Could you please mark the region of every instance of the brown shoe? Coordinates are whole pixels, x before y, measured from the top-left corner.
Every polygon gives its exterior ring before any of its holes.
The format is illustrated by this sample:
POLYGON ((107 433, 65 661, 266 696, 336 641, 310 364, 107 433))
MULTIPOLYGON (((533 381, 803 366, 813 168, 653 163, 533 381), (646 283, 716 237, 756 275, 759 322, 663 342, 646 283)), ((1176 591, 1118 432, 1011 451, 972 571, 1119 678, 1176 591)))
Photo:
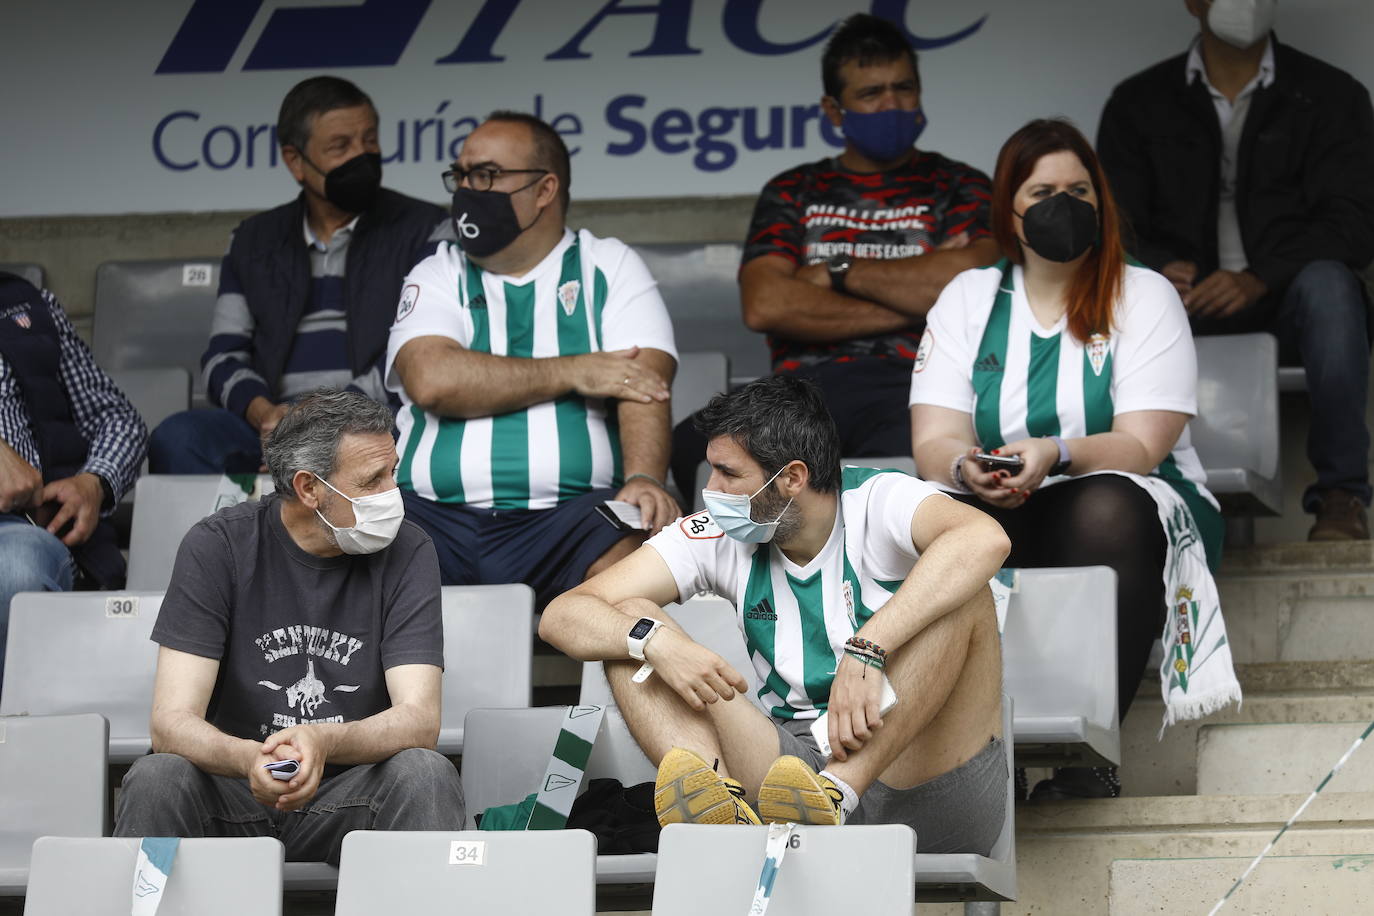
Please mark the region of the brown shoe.
POLYGON ((1369 540, 1370 535, 1365 507, 1354 493, 1339 488, 1325 491, 1316 514, 1316 520, 1308 535, 1308 541, 1369 540))

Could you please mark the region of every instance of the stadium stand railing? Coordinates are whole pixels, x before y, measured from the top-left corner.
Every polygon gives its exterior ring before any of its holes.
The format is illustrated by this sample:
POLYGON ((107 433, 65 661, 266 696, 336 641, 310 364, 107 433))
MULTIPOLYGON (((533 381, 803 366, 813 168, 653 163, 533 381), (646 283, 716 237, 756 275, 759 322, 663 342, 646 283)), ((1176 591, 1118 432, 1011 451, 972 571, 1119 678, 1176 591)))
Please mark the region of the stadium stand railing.
MULTIPOLYGON (((23 895, 29 882, 31 850, 35 840, 44 835, 99 837, 108 831, 106 791, 108 724, 100 715, 88 713, 79 715, 0 717, 0 896, 23 895)), ((82 912, 72 908, 64 913, 82 912)))
POLYGON ((595 862, 596 838, 586 830, 462 832, 351 831, 343 840, 335 916, 368 916, 388 912, 417 914, 447 912, 533 914, 561 914, 591 916, 596 912, 595 862))

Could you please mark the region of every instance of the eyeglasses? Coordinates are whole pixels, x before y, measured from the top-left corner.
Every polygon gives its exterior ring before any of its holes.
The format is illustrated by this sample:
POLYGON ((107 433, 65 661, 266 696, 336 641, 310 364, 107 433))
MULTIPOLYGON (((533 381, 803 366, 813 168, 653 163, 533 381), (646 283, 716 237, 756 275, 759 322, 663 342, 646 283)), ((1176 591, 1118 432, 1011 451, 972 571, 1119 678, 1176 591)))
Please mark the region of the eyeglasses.
POLYGON ((495 180, 503 174, 549 174, 549 169, 507 169, 500 167, 478 166, 470 169, 455 167, 442 173, 442 177, 445 189, 450 193, 455 193, 466 178, 469 188, 476 191, 489 191, 495 180))

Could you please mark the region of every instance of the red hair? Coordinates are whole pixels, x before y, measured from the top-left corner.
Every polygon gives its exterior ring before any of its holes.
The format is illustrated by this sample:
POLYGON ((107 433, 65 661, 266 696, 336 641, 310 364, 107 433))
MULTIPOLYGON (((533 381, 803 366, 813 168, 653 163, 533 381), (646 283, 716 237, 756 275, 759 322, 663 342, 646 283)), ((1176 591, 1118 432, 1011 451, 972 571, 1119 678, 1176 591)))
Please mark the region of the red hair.
POLYGON ((1096 194, 1099 229, 1098 240, 1078 267, 1070 287, 1067 314, 1069 331, 1080 341, 1085 342, 1095 333, 1109 334, 1115 305, 1121 294, 1125 269, 1125 254, 1121 239, 1118 210, 1104 172, 1090 143, 1070 122, 1060 119, 1038 119, 1025 124, 1006 141, 998 155, 992 189, 991 217, 992 233, 1002 252, 1013 263, 1024 264, 1024 256, 1013 226, 1014 196, 1046 154, 1067 150, 1075 154, 1089 174, 1096 194))

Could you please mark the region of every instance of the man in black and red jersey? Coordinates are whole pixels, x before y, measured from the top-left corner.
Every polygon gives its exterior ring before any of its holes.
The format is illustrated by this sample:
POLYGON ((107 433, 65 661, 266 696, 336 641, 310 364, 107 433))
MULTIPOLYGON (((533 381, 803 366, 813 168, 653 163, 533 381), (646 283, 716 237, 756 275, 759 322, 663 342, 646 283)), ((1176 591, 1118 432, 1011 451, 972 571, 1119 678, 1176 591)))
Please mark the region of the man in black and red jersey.
MULTIPOLYGON (((847 139, 841 155, 789 169, 767 183, 756 205, 739 275, 744 323, 753 331, 767 333, 775 372, 793 372, 818 384, 837 423, 845 457, 908 455, 912 448, 907 396, 926 314, 947 282, 961 271, 995 262, 999 254, 988 230, 989 179, 968 165, 913 147, 925 124, 916 56, 903 29, 889 21, 857 13, 842 22, 828 42, 822 58, 823 112, 847 139)), ((680 490, 690 494, 704 447, 688 421, 675 430, 673 469, 680 490)))

